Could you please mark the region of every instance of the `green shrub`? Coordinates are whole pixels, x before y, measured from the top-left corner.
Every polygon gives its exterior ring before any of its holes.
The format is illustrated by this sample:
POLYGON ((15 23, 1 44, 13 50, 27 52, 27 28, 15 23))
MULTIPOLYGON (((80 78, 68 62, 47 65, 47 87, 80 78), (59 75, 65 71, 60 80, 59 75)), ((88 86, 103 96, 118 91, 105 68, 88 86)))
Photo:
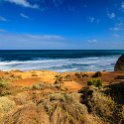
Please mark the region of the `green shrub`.
POLYGON ((88 86, 92 86, 92 85, 99 88, 103 86, 103 81, 100 79, 92 79, 88 81, 87 84, 88 86))
POLYGON ((6 88, 8 84, 7 81, 1 78, 0 79, 0 88, 6 88))
POLYGON ((79 92, 83 94, 82 96, 82 100, 81 102, 87 106, 89 112, 96 116, 100 117, 101 119, 107 123, 112 124, 124 124, 124 106, 123 104, 119 104, 115 101, 114 100, 112 97, 103 92, 105 90, 103 89, 99 89, 95 87, 88 87, 86 88, 79 91, 79 92))
POLYGON ((119 112, 120 116, 120 121, 124 123, 124 105, 123 104, 120 112, 119 110, 120 114, 119 112))
POLYGON ((11 94, 10 93, 8 90, 8 84, 6 80, 2 78, 0 78, 0 96, 3 96, 11 94))
POLYGON ((105 120, 110 122, 111 121, 113 122, 114 121, 113 117, 116 105, 114 101, 109 97, 104 96, 104 94, 103 94, 98 91, 95 91, 94 89, 92 96, 93 97, 89 99, 88 103, 90 110, 93 114, 95 114, 105 120))

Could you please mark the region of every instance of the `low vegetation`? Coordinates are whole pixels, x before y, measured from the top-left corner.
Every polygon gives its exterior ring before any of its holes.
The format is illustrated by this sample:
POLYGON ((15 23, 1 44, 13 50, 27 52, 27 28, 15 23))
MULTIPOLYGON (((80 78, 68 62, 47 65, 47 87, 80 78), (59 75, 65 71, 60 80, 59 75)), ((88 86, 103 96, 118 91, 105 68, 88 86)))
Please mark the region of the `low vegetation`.
POLYGON ((8 84, 6 80, 2 78, 0 78, 0 88, 6 88, 8 84))
POLYGON ((87 77, 89 76, 86 74, 79 73, 75 73, 75 76, 80 79, 87 77))
POLYGON ((31 87, 32 90, 41 90, 52 87, 52 85, 44 83, 35 83, 37 84, 33 84, 31 87))
POLYGON ((7 97, 0 97, 0 111, 3 112, 7 112, 11 110, 15 105, 15 102, 11 100, 7 97))
MULTIPOLYGON (((124 122, 124 104, 123 99, 124 97, 123 92, 124 88, 123 90, 124 83, 115 83, 117 84, 113 84, 106 87, 103 87, 103 89, 96 87, 89 87, 84 88, 78 92, 82 93, 81 102, 87 106, 88 110, 88 112, 94 114, 92 115, 97 116, 102 119, 105 123, 114 124, 123 124, 124 122)), ((90 84, 94 84, 93 81, 90 81, 90 84)))
POLYGON ((101 79, 93 78, 94 79, 90 79, 87 83, 88 86, 94 86, 99 88, 103 86, 103 81, 101 79))
MULTIPOLYGON (((124 83, 122 79, 118 81, 120 77, 114 82, 107 84, 109 85, 103 85, 106 81, 103 77, 98 71, 94 78, 92 72, 88 75, 80 72, 81 73, 72 73, 72 75, 68 74, 62 74, 55 75, 52 82, 46 83, 47 80, 41 81, 42 80, 36 81, 39 83, 33 83, 30 85, 17 85, 15 86, 10 83, 4 78, 0 78, 0 124, 124 124, 124 83), (79 86, 83 86, 81 90, 81 87, 77 90, 74 89, 76 84, 79 86), (74 87, 70 88, 74 81, 74 87)), ((31 75, 34 82, 35 77, 36 79, 35 75, 31 75)), ((23 80, 23 77, 19 79, 23 80)), ((41 74, 33 73, 39 75, 41 74)), ((116 75, 113 79, 117 76, 116 75)))
POLYGON ((98 71, 99 72, 97 72, 91 77, 96 78, 103 76, 102 75, 102 73, 98 71))
POLYGON ((10 94, 9 87, 9 83, 7 82, 8 81, 2 78, 0 78, 0 96, 5 96, 10 94))

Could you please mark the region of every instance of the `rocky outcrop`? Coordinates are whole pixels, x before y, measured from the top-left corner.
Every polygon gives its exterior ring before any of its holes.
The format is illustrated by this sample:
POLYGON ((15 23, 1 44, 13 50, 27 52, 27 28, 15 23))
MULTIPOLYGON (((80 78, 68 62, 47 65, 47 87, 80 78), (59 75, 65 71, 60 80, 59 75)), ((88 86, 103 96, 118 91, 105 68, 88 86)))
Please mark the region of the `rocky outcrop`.
POLYGON ((115 65, 114 70, 115 71, 122 72, 120 71, 124 72, 124 55, 122 55, 118 60, 115 65))

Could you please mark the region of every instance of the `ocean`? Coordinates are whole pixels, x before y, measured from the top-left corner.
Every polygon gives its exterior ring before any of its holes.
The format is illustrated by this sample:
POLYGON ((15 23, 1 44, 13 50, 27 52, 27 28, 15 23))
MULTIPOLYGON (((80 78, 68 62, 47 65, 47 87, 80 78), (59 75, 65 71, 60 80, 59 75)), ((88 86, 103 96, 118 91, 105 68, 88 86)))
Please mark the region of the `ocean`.
POLYGON ((20 70, 24 71, 31 70, 50 70, 60 72, 77 71, 75 72, 84 71, 102 71, 104 70, 109 71, 113 71, 115 63, 121 54, 124 54, 124 50, 22 50, 11 50, 13 51, 7 50, 1 50, 0 53, 0 70, 8 71, 9 70, 20 70))

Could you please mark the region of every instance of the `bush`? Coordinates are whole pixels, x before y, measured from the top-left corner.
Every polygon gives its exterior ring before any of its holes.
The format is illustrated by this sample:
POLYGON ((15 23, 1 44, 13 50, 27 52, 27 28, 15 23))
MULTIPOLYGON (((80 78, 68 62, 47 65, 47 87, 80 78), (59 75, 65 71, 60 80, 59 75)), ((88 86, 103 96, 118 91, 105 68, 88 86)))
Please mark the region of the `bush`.
POLYGON ((83 124, 83 123, 85 119, 85 115, 87 115, 88 114, 87 107, 84 105, 80 103, 80 94, 76 93, 67 94, 63 93, 55 93, 48 95, 47 99, 45 99, 38 104, 38 106, 43 107, 49 116, 50 120, 51 123, 60 124, 60 123, 63 124, 83 124))
POLYGON ((35 83, 37 84, 33 84, 31 88, 33 90, 42 90, 46 88, 50 88, 51 86, 49 84, 43 83, 35 83))
POLYGON ((81 90, 78 92, 82 93, 82 97, 81 102, 87 106, 89 112, 96 116, 100 117, 101 119, 107 123, 108 121, 111 124, 124 124, 124 106, 120 104, 116 104, 118 103, 110 96, 103 92, 104 90, 105 89, 100 89, 93 87, 88 87, 86 88, 81 90))
POLYGON ((15 102, 11 100, 6 97, 1 97, 0 100, 0 111, 4 112, 8 112, 9 111, 15 106, 15 102))
POLYGON ((103 120, 107 121, 111 124, 124 124, 124 107, 122 105, 118 104, 113 100, 112 99, 111 97, 107 96, 106 96, 103 94, 99 92, 94 92, 92 97, 90 101, 89 102, 89 103, 92 113, 97 115, 103 119, 103 120))
POLYGON ((1 78, 0 79, 0 96, 3 96, 11 94, 10 93, 8 90, 8 86, 9 88, 7 81, 5 79, 1 78))
POLYGON ((82 78, 82 75, 79 73, 75 73, 75 76, 80 79, 82 78))
POLYGON ((119 111, 120 116, 120 120, 123 124, 124 122, 124 105, 122 105, 121 110, 122 111, 119 111))
POLYGON ((89 99, 88 103, 90 110, 92 113, 97 115, 103 119, 107 120, 108 121, 112 121, 113 119, 113 115, 115 108, 115 102, 109 97, 104 96, 104 94, 103 94, 98 91, 95 91, 95 89, 92 95, 92 97, 93 98, 89 99))
POLYGON ((88 74, 83 74, 82 77, 89 77, 88 74))
POLYGON ((62 102, 63 101, 64 103, 65 99, 63 95, 64 94, 58 93, 53 93, 55 94, 51 94, 49 95, 50 101, 61 101, 62 102))
POLYGON ((94 86, 99 88, 103 86, 103 81, 100 79, 92 79, 88 81, 87 84, 89 86, 93 85, 94 86))
POLYGON ((96 77, 101 77, 102 75, 102 73, 101 72, 97 72, 91 77, 98 78, 96 77))
POLYGON ((0 79, 0 88, 6 88, 8 84, 7 81, 1 78, 0 79))
POLYGON ((124 104, 124 82, 119 82, 121 83, 114 83, 109 85, 106 91, 108 95, 109 94, 115 101, 116 102, 119 104, 124 104))

